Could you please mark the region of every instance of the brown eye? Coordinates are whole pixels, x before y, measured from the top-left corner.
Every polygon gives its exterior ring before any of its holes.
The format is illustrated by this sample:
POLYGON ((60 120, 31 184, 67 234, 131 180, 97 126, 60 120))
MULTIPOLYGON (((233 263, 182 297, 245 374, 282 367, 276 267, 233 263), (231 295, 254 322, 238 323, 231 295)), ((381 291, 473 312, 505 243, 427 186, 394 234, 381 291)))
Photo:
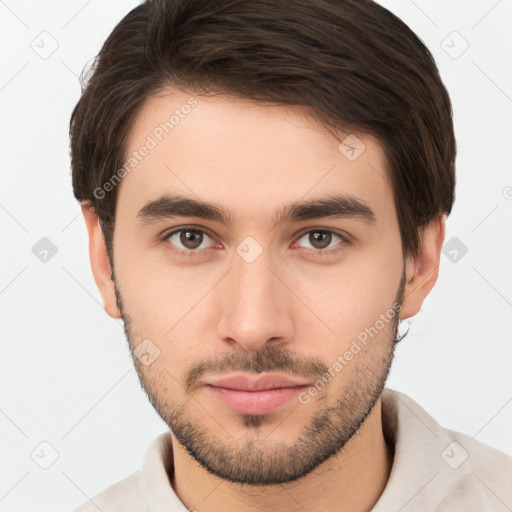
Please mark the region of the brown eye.
POLYGON ((185 247, 189 249, 197 249, 201 244, 203 238, 202 233, 197 231, 187 230, 181 232, 180 237, 180 241, 183 245, 185 247))
POLYGON ((181 250, 187 250, 191 251, 205 249, 208 247, 208 241, 211 246, 212 238, 202 231, 188 228, 182 228, 167 235, 164 240, 168 241, 178 249, 181 250))
MULTIPOLYGON (((302 240, 309 245, 302 245, 302 247, 317 250, 330 249, 340 245, 344 245, 345 239, 336 233, 326 230, 313 230, 306 233, 300 237, 299 241, 302 240)), ((325 250, 326 253, 331 251, 325 250)))
POLYGON ((313 231, 315 232, 310 232, 309 236, 309 240, 312 245, 317 249, 323 249, 329 246, 330 242, 331 242, 332 236, 329 232, 317 231, 313 231))

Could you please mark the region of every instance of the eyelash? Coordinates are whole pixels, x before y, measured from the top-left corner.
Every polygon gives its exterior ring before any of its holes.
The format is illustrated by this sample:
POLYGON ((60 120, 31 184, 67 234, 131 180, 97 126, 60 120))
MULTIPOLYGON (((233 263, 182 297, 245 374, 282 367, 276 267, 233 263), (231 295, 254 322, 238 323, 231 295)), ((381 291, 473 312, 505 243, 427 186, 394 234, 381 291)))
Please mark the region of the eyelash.
MULTIPOLYGON (((320 232, 332 234, 339 237, 343 240, 338 244, 340 247, 328 250, 324 249, 304 249, 309 253, 315 256, 334 255, 346 249, 352 242, 344 235, 329 229, 315 228, 304 232, 298 236, 297 241, 305 235, 314 232, 320 232)), ((215 238, 210 232, 204 229, 199 229, 193 226, 183 226, 165 234, 161 239, 162 242, 166 242, 174 234, 186 231, 192 231, 206 235, 214 240, 215 238)), ((211 250, 211 248, 199 250, 184 250, 171 248, 169 243, 168 245, 171 251, 181 257, 186 257, 191 258, 203 255, 207 251, 211 250)))
MULTIPOLYGON (((165 242, 174 234, 186 231, 193 231, 199 233, 205 234, 213 239, 215 238, 210 232, 204 229, 199 229, 193 226, 183 226, 170 232, 166 234, 162 237, 162 242, 165 242)), ((168 244, 169 249, 174 253, 181 257, 186 257, 191 258, 203 255, 205 251, 211 250, 210 249, 194 250, 186 250, 176 249, 172 248, 170 244, 168 244)))

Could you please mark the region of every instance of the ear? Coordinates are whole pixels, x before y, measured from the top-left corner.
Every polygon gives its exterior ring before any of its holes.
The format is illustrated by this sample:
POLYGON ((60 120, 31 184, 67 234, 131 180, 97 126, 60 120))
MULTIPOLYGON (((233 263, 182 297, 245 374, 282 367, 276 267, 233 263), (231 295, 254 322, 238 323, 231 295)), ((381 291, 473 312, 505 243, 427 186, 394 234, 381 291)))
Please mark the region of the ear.
POLYGON ((118 308, 115 293, 114 282, 111 278, 111 267, 102 230, 99 223, 99 219, 93 207, 83 204, 82 203, 81 207, 87 228, 89 240, 89 253, 93 275, 104 302, 104 308, 108 315, 117 319, 121 318, 121 313, 118 308))
POLYGON ((443 215, 425 227, 421 233, 420 246, 416 256, 408 258, 406 262, 406 286, 404 292, 404 297, 400 314, 400 319, 405 319, 415 315, 419 312, 424 301, 436 282, 438 277, 441 252, 445 236, 445 215, 443 215))

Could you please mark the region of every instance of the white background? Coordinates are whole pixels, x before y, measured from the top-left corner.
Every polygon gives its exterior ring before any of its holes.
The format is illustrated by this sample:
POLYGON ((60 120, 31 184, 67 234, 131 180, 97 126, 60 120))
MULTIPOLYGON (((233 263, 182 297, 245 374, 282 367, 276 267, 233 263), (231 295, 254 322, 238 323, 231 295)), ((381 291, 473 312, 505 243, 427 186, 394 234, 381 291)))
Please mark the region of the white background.
MULTIPOLYGON (((90 270, 86 228, 71 190, 68 131, 69 116, 80 94, 78 77, 115 25, 137 2, 122 0, 38 1, 8 0, 0 2, 2 72, 0 79, 1 133, 1 160, 0 215, 3 245, 0 268, 0 307, 2 327, 0 434, 2 464, 0 474, 0 511, 68 511, 140 468, 141 459, 149 443, 166 428, 143 394, 130 358, 121 323, 107 316, 90 270), (57 246, 57 254, 44 264, 31 251, 40 238, 47 237, 57 246), (53 43, 45 31, 59 44, 55 52, 44 60, 30 47, 45 37, 45 49, 53 43), (48 442, 59 455, 49 469, 42 469, 30 455, 35 451, 48 459, 53 450, 40 442, 48 442)), ((446 242, 456 236, 469 250, 455 263, 443 254, 438 282, 415 319, 408 337, 399 345, 388 386, 410 395, 443 426, 460 431, 512 455, 512 269, 512 175, 509 155, 512 137, 511 1, 386 0, 381 3, 402 18, 432 50, 453 102, 458 147, 456 204, 447 224, 446 242), (464 42, 455 31, 470 45, 458 58, 452 58, 464 42)))

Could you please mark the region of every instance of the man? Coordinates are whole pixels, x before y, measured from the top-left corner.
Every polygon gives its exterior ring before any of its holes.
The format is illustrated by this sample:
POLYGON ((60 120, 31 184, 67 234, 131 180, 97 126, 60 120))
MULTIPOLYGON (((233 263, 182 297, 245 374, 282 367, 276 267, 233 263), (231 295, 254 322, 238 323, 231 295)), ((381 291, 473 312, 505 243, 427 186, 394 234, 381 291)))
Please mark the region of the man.
POLYGON ((140 470, 84 504, 77 510, 178 511, 285 510, 289 511, 502 510, 512 507, 511 458, 464 435, 444 429, 407 396, 385 388, 398 336, 399 321, 416 315, 437 279, 446 218, 453 206, 455 146, 450 100, 428 49, 398 18, 370 0, 231 0, 149 0, 133 10, 118 24, 105 43, 71 121, 72 182, 88 228, 92 269, 108 315, 122 319, 138 376, 153 406, 169 428, 150 445, 140 470))

